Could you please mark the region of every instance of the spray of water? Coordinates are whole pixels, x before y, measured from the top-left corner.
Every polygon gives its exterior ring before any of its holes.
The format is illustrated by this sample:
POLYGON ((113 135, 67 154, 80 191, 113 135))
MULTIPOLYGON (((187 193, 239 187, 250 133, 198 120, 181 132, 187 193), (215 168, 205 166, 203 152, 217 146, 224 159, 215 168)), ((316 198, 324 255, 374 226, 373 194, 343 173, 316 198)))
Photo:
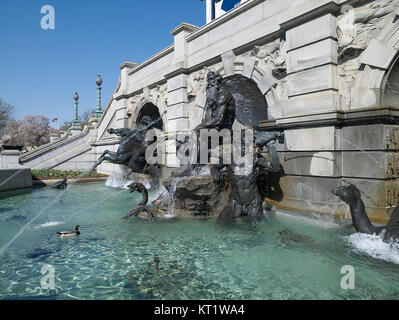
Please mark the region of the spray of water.
POLYGON ((170 199, 168 209, 168 214, 170 215, 174 215, 174 210, 175 206, 176 198, 177 185, 179 182, 183 177, 173 177, 171 181, 170 190, 170 199))
MULTIPOLYGON (((0 254, 1 254, 19 237, 27 228, 31 226, 31 224, 35 221, 44 213, 55 203, 63 196, 68 189, 64 189, 51 201, 36 215, 14 235, 4 246, 0 248, 0 254)), ((85 176, 88 172, 83 172, 77 179, 74 183, 70 184, 69 189, 74 184, 78 182, 81 178, 85 176)))
POLYGON ((357 145, 350 142, 349 140, 345 139, 337 134, 334 135, 342 141, 354 147, 359 151, 360 151, 366 155, 376 163, 378 167, 384 169, 384 165, 374 157, 368 152, 362 149, 358 146, 357 145))
POLYGON ((399 243, 397 242, 391 243, 383 241, 381 237, 377 235, 371 235, 360 233, 356 233, 347 237, 347 241, 353 246, 355 250, 368 255, 374 258, 397 264, 399 264, 399 243))
MULTIPOLYGON (((55 203, 63 196, 68 189, 70 189, 73 184, 79 182, 81 178, 90 172, 90 169, 80 175, 74 183, 70 184, 69 188, 62 191, 60 193, 57 197, 50 202, 35 216, 14 235, 4 246, 0 248, 0 254, 4 252, 26 229, 31 226, 34 221, 35 221, 44 213, 55 203)), ((135 136, 140 132, 141 132, 154 125, 162 119, 160 117, 150 123, 144 128, 136 130, 135 136)), ((21 169, 8 178, 8 179, 0 184, 0 186, 8 181, 22 171, 21 169)), ((87 209, 93 206, 96 206, 108 199, 107 197, 101 201, 97 202, 93 205, 86 208, 87 209)), ((69 220, 74 216, 72 216, 67 220, 69 220)))

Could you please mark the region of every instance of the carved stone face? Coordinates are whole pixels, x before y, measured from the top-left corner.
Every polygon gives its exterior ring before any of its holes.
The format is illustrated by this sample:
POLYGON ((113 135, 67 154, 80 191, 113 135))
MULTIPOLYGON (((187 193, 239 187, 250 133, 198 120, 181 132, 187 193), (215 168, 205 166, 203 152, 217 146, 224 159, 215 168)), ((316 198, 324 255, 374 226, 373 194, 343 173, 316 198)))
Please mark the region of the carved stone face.
POLYGON ((338 188, 334 190, 332 190, 332 193, 339 197, 341 200, 350 205, 354 205, 359 200, 361 196, 360 192, 357 188, 357 187, 353 185, 348 185, 350 186, 343 186, 338 188))

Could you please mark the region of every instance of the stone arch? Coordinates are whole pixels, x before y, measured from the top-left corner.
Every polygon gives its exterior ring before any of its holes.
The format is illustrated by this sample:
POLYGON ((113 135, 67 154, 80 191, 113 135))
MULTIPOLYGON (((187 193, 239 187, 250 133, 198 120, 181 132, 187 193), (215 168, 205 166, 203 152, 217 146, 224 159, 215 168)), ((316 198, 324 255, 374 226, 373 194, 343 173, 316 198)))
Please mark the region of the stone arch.
POLYGON ((150 104, 156 107, 157 108, 162 119, 163 124, 163 128, 164 130, 167 126, 167 108, 165 102, 163 102, 151 95, 150 96, 141 98, 136 104, 136 105, 133 109, 133 111, 131 117, 133 128, 134 129, 135 128, 141 112, 146 105, 150 104))
POLYGON ((399 106, 399 54, 393 63, 391 67, 388 71, 385 77, 383 84, 382 105, 387 106, 399 106))
MULTIPOLYGON (((233 54, 230 58, 225 60, 224 63, 216 65, 214 68, 210 67, 209 70, 213 69, 218 72, 224 77, 235 75, 241 75, 249 79, 254 81, 265 98, 268 106, 269 119, 273 118, 275 117, 269 113, 270 109, 277 105, 278 99, 273 89, 277 86, 277 82, 273 76, 271 70, 265 67, 258 65, 257 60, 251 57, 245 56, 236 56, 233 54)), ((203 117, 206 100, 206 80, 200 88, 197 93, 194 106, 190 107, 190 127, 193 128, 200 123, 203 117)))
POLYGON ((229 90, 234 97, 236 102, 236 119, 242 124, 254 128, 259 128, 259 121, 263 121, 268 120, 268 107, 266 99, 260 90, 257 84, 254 80, 247 77, 241 74, 234 74, 223 78, 223 86, 228 90, 229 90))
POLYGON ((386 81, 395 62, 396 62, 399 49, 399 23, 398 14, 388 22, 377 37, 372 39, 360 56, 360 61, 361 65, 355 79, 354 85, 351 96, 351 106, 366 107, 373 107, 383 105, 383 93, 385 89, 386 81))

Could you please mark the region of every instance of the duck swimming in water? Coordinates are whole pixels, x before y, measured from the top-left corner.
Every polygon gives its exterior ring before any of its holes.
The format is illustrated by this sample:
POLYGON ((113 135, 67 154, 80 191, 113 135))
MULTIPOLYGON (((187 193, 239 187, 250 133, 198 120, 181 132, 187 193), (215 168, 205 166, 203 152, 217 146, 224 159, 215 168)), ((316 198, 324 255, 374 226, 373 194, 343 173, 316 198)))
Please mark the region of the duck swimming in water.
POLYGON ((332 193, 339 197, 343 201, 349 205, 353 224, 357 232, 364 233, 372 235, 373 234, 379 235, 385 242, 391 241, 395 241, 399 240, 399 205, 397 205, 392 214, 386 226, 377 227, 372 224, 369 219, 366 212, 364 203, 361 199, 361 194, 358 188, 354 185, 350 184, 349 186, 343 186, 331 191, 332 193))
POLYGON ((80 227, 78 224, 75 228, 75 231, 65 231, 57 232, 57 235, 61 237, 67 237, 76 236, 80 235, 80 227))

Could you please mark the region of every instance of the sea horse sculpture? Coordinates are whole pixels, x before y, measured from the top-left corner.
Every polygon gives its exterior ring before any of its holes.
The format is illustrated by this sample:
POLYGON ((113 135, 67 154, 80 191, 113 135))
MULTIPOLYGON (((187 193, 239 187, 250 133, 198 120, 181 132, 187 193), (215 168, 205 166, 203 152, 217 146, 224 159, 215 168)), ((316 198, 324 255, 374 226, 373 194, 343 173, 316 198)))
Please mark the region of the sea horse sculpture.
POLYGON ((150 174, 157 182, 159 178, 159 166, 151 165, 147 163, 145 158, 146 148, 155 141, 146 141, 145 138, 147 131, 151 129, 155 124, 161 120, 161 119, 152 120, 149 116, 143 116, 135 130, 126 129, 126 128, 115 129, 109 128, 107 132, 121 137, 120 145, 115 153, 109 150, 105 150, 99 158, 97 162, 93 165, 89 171, 90 172, 94 171, 104 160, 114 164, 118 164, 126 166, 134 172, 150 174))
POLYGON ((389 220, 387 225, 382 227, 377 227, 372 224, 369 219, 366 212, 364 203, 361 199, 361 194, 357 187, 352 184, 348 186, 343 186, 331 191, 332 193, 339 197, 343 201, 349 205, 353 224, 357 232, 369 234, 374 234, 378 235, 385 241, 395 241, 399 240, 399 205, 395 208, 389 220))
POLYGON ((130 190, 129 192, 131 193, 137 190, 138 192, 142 194, 143 198, 139 205, 131 210, 129 212, 124 218, 128 218, 133 216, 137 216, 139 214, 143 212, 146 212, 148 216, 152 219, 154 216, 152 209, 150 208, 146 205, 148 201, 148 192, 146 188, 143 184, 136 182, 134 182, 127 186, 130 190))

